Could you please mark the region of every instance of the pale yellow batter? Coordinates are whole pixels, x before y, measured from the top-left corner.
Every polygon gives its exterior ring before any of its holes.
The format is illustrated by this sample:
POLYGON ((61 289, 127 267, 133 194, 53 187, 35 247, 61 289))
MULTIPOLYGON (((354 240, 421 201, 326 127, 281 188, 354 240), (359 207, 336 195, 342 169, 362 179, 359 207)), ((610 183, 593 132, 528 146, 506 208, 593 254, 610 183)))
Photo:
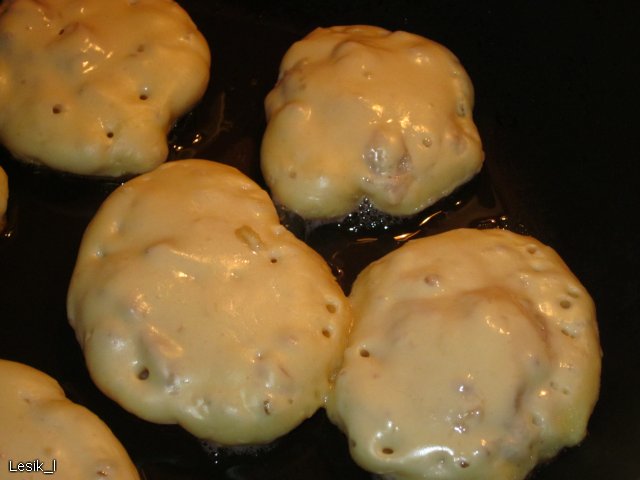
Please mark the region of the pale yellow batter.
POLYGON ((471 81, 457 58, 441 44, 407 32, 392 32, 373 26, 349 26, 317 29, 291 47, 282 60, 278 82, 265 101, 268 123, 262 146, 262 170, 276 202, 308 219, 336 219, 353 212, 366 197, 378 210, 395 215, 409 215, 419 212, 473 177, 481 167, 484 157, 480 139, 472 117, 474 95, 471 81))
POLYGON ((77 174, 116 176, 147 171, 164 161, 168 152, 166 135, 175 120, 194 106, 204 93, 209 79, 210 55, 206 41, 187 14, 178 4, 171 0, 6 0, 0 7, 0 140, 18 159, 77 174))
POLYGON ((58 383, 52 378, 42 372, 23 364, 0 359, 0 460, 0 480, 39 480, 49 478, 58 478, 66 480, 139 480, 138 472, 123 447, 110 430, 99 418, 84 407, 68 400, 58 383))
POLYGON ((108 198, 90 224, 83 239, 68 296, 68 316, 84 352, 89 370, 98 387, 128 410, 145 419, 160 423, 178 423, 200 438, 227 445, 265 444, 288 432, 323 405, 344 348, 352 317, 348 302, 323 259, 281 225, 272 202, 265 191, 234 168, 205 160, 186 160, 166 164, 123 185, 108 198))
POLYGON ((532 238, 501 230, 481 231, 463 229, 412 241, 366 268, 356 280, 350 298, 356 319, 342 369, 327 407, 330 417, 348 435, 353 458, 365 469, 397 479, 522 479, 540 461, 551 457, 563 447, 578 444, 585 435, 588 420, 598 395, 601 357, 594 306, 588 293, 553 250, 532 238))

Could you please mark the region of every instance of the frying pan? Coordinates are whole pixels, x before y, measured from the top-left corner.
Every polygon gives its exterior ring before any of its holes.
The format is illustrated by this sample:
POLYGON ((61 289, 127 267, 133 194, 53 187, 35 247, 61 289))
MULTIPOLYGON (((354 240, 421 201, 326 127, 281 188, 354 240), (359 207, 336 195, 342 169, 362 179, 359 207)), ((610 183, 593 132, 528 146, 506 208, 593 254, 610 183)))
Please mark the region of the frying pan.
MULTIPOLYGON (((264 185, 258 166, 259 144, 265 123, 262 101, 276 80, 279 61, 289 45, 319 25, 370 24, 422 34, 447 46, 459 57, 474 82, 476 93, 475 117, 486 151, 486 163, 477 179, 419 216, 384 229, 371 230, 357 222, 329 225, 310 231, 292 218, 287 225, 325 257, 346 291, 359 271, 371 261, 398 247, 408 236, 429 235, 460 226, 500 226, 531 234, 555 248, 593 296, 597 306, 603 353, 602 389, 585 441, 532 472, 531 479, 640 480, 640 355, 638 223, 637 146, 633 143, 635 112, 631 56, 637 48, 633 12, 599 2, 492 2, 323 0, 282 0, 276 5, 247 0, 236 2, 185 0, 180 2, 205 34, 212 51, 212 80, 203 102, 170 133, 171 159, 201 157, 233 164, 264 185)), ((344 436, 320 412, 261 454, 235 455, 225 451, 211 451, 177 426, 149 424, 129 414, 99 392, 89 378, 79 348, 66 319, 65 296, 82 233, 101 202, 120 182, 113 180, 80 178, 25 166, 0 149, 0 163, 9 174, 11 193, 7 228, 0 238, 0 356, 29 364, 57 378, 71 399, 85 405, 107 422, 147 480, 276 479, 367 479, 371 477, 351 461, 344 436)))

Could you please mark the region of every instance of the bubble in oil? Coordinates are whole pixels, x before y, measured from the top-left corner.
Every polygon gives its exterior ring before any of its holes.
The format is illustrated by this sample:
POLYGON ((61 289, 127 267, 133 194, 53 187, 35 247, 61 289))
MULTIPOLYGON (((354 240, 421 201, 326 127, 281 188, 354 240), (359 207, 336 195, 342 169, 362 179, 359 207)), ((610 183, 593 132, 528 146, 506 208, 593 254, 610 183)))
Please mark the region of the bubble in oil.
POLYGON ((243 445, 231 446, 221 445, 215 442, 204 440, 200 440, 200 444, 204 451, 212 462, 218 466, 226 460, 232 459, 236 459, 240 457, 247 460, 261 455, 272 450, 278 445, 279 441, 277 440, 270 443, 258 445, 243 445))
POLYGON ((376 208, 365 198, 360 204, 357 210, 348 214, 340 219, 315 220, 317 219, 306 220, 295 213, 282 206, 278 206, 279 217, 282 224, 299 238, 305 240, 315 231, 326 226, 332 226, 341 231, 346 231, 354 234, 375 232, 380 233, 388 232, 392 229, 406 225, 415 219, 416 215, 404 217, 395 216, 382 212, 376 208))
POLYGON ((338 222, 338 228, 344 229, 353 233, 357 233, 369 231, 386 231, 393 227, 403 225, 409 217, 401 217, 395 216, 382 212, 373 206, 366 197, 360 204, 357 210, 349 214, 338 222))
POLYGON ((523 235, 528 235, 530 234, 527 228, 521 223, 515 221, 507 215, 502 215, 498 216, 481 218, 477 220, 470 225, 473 228, 482 229, 502 229, 511 231, 523 235))

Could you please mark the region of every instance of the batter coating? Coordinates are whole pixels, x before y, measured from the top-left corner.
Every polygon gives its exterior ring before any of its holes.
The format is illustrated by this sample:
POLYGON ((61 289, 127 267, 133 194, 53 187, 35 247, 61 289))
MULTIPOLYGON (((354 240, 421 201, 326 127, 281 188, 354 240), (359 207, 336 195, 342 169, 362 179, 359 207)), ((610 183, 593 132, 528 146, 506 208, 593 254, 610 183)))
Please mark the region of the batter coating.
POLYGON ((265 444, 291 430, 323 405, 345 347, 352 316, 347 300, 323 259, 283 227, 267 193, 234 168, 202 159, 168 163, 123 185, 108 198, 90 224, 83 239, 68 296, 68 315, 84 353, 92 377, 100 389, 128 410, 145 419, 160 423, 178 423, 196 436, 225 445, 265 444))
POLYGON ((194 106, 204 93, 209 80, 210 54, 206 41, 183 9, 172 0, 5 0, 0 8, 0 140, 18 159, 77 174, 113 176, 146 172, 166 160, 168 149, 166 135, 175 120, 194 106))
POLYGON ((343 365, 328 405, 329 417, 349 436, 352 458, 367 470, 396 479, 522 479, 540 461, 552 457, 561 448, 579 443, 585 435, 587 423, 598 396, 601 354, 593 302, 587 292, 554 251, 534 239, 502 230, 481 231, 463 229, 412 241, 366 268, 358 277, 350 295, 355 321, 343 365))
POLYGON ((393 32, 370 26, 342 26, 317 29, 291 47, 282 60, 278 82, 265 101, 268 123, 262 146, 262 170, 276 202, 308 219, 330 219, 343 217, 354 211, 365 197, 379 210, 394 215, 410 215, 421 211, 469 180, 480 170, 484 157, 480 139, 472 118, 473 88, 470 79, 456 57, 443 46, 420 36, 401 31, 393 32))
POLYGON ((0 166, 0 231, 4 227, 5 221, 5 216, 7 208, 9 192, 8 179, 5 171, 0 166))
POLYGON ((123 447, 110 430, 99 418, 84 407, 68 400, 59 384, 52 378, 40 371, 23 364, 0 359, 0 382, 2 389, 0 396, 0 479, 36 480, 46 477, 45 471, 51 472, 52 478, 62 478, 66 480, 139 480, 138 472, 123 447))

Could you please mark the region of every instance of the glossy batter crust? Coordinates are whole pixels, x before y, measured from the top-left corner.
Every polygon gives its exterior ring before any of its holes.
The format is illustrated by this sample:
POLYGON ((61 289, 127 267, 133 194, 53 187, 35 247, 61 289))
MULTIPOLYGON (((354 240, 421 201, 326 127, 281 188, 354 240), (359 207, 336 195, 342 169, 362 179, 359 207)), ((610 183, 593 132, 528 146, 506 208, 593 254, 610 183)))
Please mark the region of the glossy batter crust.
POLYGON ((205 160, 186 160, 166 164, 123 185, 108 198, 90 224, 83 239, 68 295, 68 315, 84 353, 92 378, 107 395, 138 416, 157 423, 178 423, 198 437, 226 445, 259 444, 269 442, 291 430, 323 405, 344 348, 352 317, 348 302, 324 260, 280 224, 274 206, 265 191, 234 168, 205 160))
POLYGON ((539 461, 552 457, 560 448, 577 444, 584 437, 588 420, 598 395, 601 357, 594 306, 588 293, 554 251, 534 239, 502 230, 479 231, 463 229, 412 241, 366 268, 357 278, 350 297, 356 319, 343 365, 328 405, 329 417, 348 434, 352 456, 363 468, 396 479, 522 479, 539 461))
POLYGON ((308 219, 336 219, 356 210, 365 197, 379 210, 394 215, 410 215, 421 211, 473 177, 481 167, 484 158, 480 139, 472 118, 473 88, 469 77, 456 57, 442 45, 417 35, 401 31, 393 32, 370 26, 349 26, 317 29, 291 47, 282 60, 278 82, 265 101, 268 124, 262 143, 261 164, 266 181, 276 202, 308 219))
POLYGON ((58 383, 51 377, 27 365, 0 359, 0 383, 2 387, 0 395, 0 460, 2 468, 0 478, 5 479, 35 480, 49 477, 69 480, 139 480, 138 472, 122 446, 107 426, 96 416, 84 407, 68 400, 58 383))
POLYGON ((209 80, 210 54, 206 41, 187 14, 178 4, 171 0, 6 0, 0 8, 0 139, 14 156, 24 161, 78 174, 115 176, 148 171, 165 160, 168 152, 166 135, 175 120, 194 106, 204 93, 209 80))

